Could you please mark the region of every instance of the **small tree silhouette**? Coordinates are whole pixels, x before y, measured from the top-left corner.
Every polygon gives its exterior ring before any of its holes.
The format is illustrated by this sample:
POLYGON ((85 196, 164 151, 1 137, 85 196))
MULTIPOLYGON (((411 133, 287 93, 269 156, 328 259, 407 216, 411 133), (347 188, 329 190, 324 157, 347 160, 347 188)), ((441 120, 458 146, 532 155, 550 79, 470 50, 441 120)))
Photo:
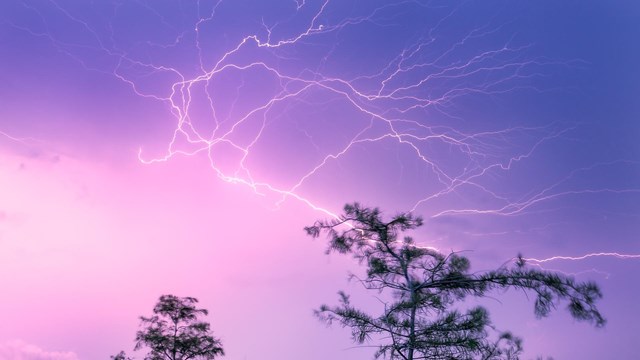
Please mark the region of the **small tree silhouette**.
POLYGON ((398 238, 402 232, 422 226, 423 220, 410 214, 400 214, 385 222, 378 208, 366 208, 356 203, 345 206, 343 215, 338 220, 320 221, 304 229, 314 238, 325 232, 330 239, 327 253, 334 252, 351 255, 367 267, 366 276, 359 279, 365 288, 390 293, 381 315, 371 315, 353 306, 347 294, 340 292, 340 304, 336 306, 323 305, 315 312, 320 319, 329 323, 336 322, 351 329, 354 342, 363 343, 376 334, 381 342, 375 356, 392 359, 414 360, 419 359, 517 359, 521 351, 521 341, 507 332, 492 337, 489 330, 493 329, 488 312, 479 306, 463 312, 453 307, 469 296, 484 297, 492 290, 514 288, 535 294, 535 315, 545 317, 562 300, 568 302, 568 310, 574 318, 591 322, 602 327, 606 322, 594 304, 602 295, 595 283, 576 283, 572 278, 556 273, 529 268, 520 255, 514 266, 480 273, 470 273, 470 260, 453 252, 446 256, 434 250, 417 246, 411 237, 398 238))
POLYGON ((110 355, 110 359, 115 360, 133 360, 132 358, 128 357, 124 351, 120 351, 118 354, 111 356, 110 355))
MULTIPOLYGON (((188 360, 193 359, 210 360, 224 353, 220 340, 213 337, 210 328, 210 324, 199 320, 199 316, 208 314, 208 310, 196 308, 198 300, 192 297, 181 298, 173 295, 162 295, 153 310, 154 315, 150 317, 140 317, 143 329, 138 331, 136 335, 136 344, 134 350, 139 350, 143 348, 149 348, 144 360, 188 360)), ((118 354, 110 358, 114 360, 132 360, 122 351, 118 354)))

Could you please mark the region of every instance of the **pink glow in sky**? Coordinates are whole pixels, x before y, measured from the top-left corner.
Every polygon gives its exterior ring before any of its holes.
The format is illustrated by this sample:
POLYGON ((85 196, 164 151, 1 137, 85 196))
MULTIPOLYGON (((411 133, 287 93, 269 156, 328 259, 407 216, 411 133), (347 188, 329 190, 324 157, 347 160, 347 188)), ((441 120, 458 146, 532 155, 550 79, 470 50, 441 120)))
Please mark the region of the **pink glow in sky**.
POLYGON ((637 272, 640 268, 640 159, 639 50, 631 46, 640 34, 640 7, 629 4, 481 1, 287 1, 11 0, 0 4, 0 286, 4 294, 0 309, 0 360, 94 360, 132 349, 139 315, 148 315, 160 294, 198 297, 230 359, 370 359, 373 349, 352 345, 348 330, 322 325, 311 313, 321 303, 335 303, 338 289, 355 293, 354 300, 375 310, 376 300, 345 279, 348 271, 359 271, 348 258, 324 255, 324 242, 307 239, 302 228, 338 212, 346 202, 358 201, 393 212, 411 210, 424 216, 427 224, 414 235, 419 243, 446 251, 466 251, 476 270, 495 268, 521 252, 532 264, 600 283, 605 296, 600 308, 609 321, 603 330, 575 322, 561 309, 542 321, 534 318, 532 303, 520 293, 498 294, 486 303, 497 327, 523 337, 527 358, 543 355, 561 359, 633 358, 639 323, 637 272))

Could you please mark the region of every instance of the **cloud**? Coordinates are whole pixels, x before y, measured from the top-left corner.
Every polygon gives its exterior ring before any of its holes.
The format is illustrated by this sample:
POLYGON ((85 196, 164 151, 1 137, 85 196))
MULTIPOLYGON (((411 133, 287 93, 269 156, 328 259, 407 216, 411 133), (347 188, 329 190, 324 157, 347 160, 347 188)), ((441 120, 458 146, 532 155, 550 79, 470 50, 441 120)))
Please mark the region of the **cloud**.
POLYGON ((80 360, 74 352, 66 351, 61 352, 55 351, 47 351, 33 345, 20 340, 14 340, 0 343, 0 360, 80 360))

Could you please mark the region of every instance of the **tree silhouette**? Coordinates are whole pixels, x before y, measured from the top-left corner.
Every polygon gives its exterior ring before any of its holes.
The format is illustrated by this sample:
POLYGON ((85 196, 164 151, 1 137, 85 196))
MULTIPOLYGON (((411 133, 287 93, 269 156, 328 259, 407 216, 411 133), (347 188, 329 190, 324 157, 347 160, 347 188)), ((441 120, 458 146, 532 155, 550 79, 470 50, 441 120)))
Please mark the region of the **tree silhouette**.
MULTIPOLYGON (((142 329, 137 332, 135 350, 139 350, 143 348, 149 348, 144 360, 188 360, 192 359, 207 360, 213 359, 219 355, 225 355, 220 341, 212 336, 209 323, 198 320, 199 315, 208 315, 208 310, 196 308, 198 300, 192 297, 181 298, 173 295, 162 295, 153 310, 154 315, 150 317, 140 317, 142 329)), ((111 357, 114 360, 130 360, 123 351, 116 355, 111 357)))
POLYGON ((351 329, 354 342, 363 343, 375 335, 381 343, 374 357, 409 360, 423 359, 517 359, 521 351, 521 341, 507 332, 494 335, 488 312, 478 305, 464 312, 453 308, 467 297, 486 297, 490 291, 498 289, 520 289, 535 295, 535 314, 539 317, 547 316, 561 301, 567 302, 569 311, 574 318, 590 322, 601 328, 606 322, 594 303, 603 296, 595 283, 576 283, 571 277, 527 267, 520 255, 513 266, 503 266, 493 271, 470 273, 470 260, 456 253, 445 255, 431 249, 417 246, 411 237, 399 238, 402 232, 422 226, 423 220, 410 214, 400 214, 385 222, 379 209, 363 207, 356 203, 344 206, 344 214, 335 220, 317 221, 313 226, 305 227, 306 232, 315 238, 326 232, 329 239, 327 253, 336 252, 350 255, 366 266, 366 276, 358 279, 365 288, 388 294, 381 315, 373 316, 353 306, 347 294, 340 292, 340 303, 336 306, 323 305, 315 312, 319 318, 328 323, 336 322, 351 329))
POLYGON ((132 358, 128 357, 124 351, 120 351, 119 353, 113 356, 110 356, 110 359, 113 360, 133 360, 132 358))

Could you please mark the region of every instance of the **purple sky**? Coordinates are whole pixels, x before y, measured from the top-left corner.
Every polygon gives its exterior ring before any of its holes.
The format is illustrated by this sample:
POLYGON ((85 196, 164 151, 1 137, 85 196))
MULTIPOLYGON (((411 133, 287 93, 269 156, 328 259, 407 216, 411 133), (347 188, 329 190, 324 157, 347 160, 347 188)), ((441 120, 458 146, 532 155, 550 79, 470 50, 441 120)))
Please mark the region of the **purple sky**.
POLYGON ((324 255, 325 242, 306 237, 302 227, 339 212, 345 202, 359 201, 393 213, 410 210, 424 216, 426 225, 414 235, 419 243, 445 251, 465 251, 477 271, 497 267, 521 252, 536 265, 600 283, 605 296, 600 306, 609 323, 602 330, 574 321, 562 308, 543 321, 534 318, 532 302, 520 293, 497 294, 486 302, 497 328, 523 336, 527 359, 542 355, 563 359, 628 359, 635 355, 640 313, 637 273, 640 269, 640 101, 639 5, 632 1, 489 1, 241 0, 8 0, 0 5, 0 281, 4 296, 0 308, 0 359, 93 360, 132 348, 139 315, 148 315, 160 294, 198 297, 231 360, 306 359, 370 359, 373 348, 353 346, 348 330, 323 325, 311 314, 321 303, 336 303, 338 289, 357 294, 353 301, 375 310, 377 301, 346 280, 347 271, 359 271, 349 258, 324 255))

